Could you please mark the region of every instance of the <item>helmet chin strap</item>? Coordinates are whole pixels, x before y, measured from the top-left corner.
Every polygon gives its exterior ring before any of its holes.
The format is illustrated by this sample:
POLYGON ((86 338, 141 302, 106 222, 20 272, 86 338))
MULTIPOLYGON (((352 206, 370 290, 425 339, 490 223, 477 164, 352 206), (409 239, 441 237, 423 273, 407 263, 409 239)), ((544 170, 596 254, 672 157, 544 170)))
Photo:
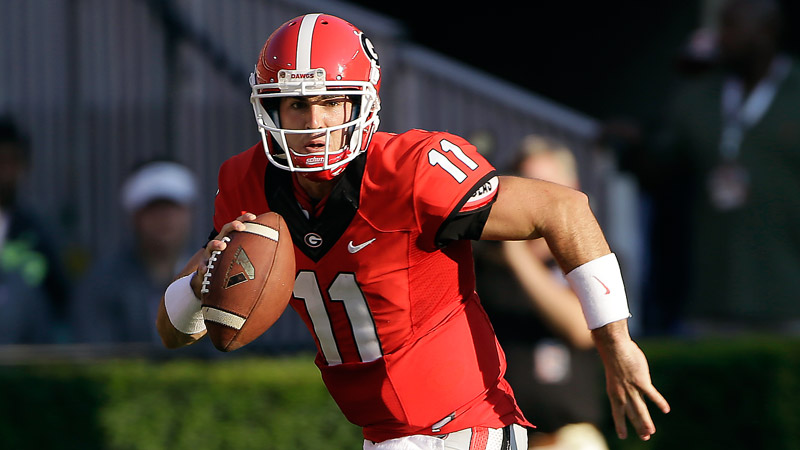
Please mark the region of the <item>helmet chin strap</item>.
POLYGON ((305 173, 314 172, 329 172, 338 171, 340 167, 344 167, 346 163, 339 166, 335 166, 345 158, 347 153, 347 145, 334 152, 327 151, 308 153, 299 153, 292 149, 289 149, 294 167, 308 169, 317 168, 318 170, 301 170, 299 171, 305 173), (326 165, 330 167, 325 168, 326 165))
POLYGON ((290 147, 289 148, 289 152, 294 156, 300 157, 319 156, 332 156, 341 154, 345 152, 350 146, 345 145, 336 151, 327 151, 307 153, 300 153, 290 147))

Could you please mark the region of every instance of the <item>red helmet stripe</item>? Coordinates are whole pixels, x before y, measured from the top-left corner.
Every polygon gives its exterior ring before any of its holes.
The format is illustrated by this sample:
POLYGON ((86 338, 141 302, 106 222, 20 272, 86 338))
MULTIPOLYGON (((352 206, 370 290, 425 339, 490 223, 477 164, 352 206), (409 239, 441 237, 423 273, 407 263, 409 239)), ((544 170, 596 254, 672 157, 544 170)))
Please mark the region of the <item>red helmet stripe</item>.
POLYGON ((296 68, 298 70, 311 70, 311 52, 313 32, 318 18, 321 14, 309 14, 303 17, 298 36, 296 68))

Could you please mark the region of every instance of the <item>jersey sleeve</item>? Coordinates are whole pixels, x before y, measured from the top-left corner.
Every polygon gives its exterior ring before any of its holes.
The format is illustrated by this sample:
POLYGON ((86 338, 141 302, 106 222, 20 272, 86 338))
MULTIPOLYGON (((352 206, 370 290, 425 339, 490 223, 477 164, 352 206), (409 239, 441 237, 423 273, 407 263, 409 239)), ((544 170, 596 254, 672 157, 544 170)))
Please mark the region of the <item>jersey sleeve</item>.
POLYGON ((245 212, 250 212, 257 215, 266 212, 268 208, 264 191, 264 180, 267 161, 261 148, 257 145, 247 151, 234 156, 223 163, 218 173, 218 187, 214 203, 214 215, 213 220, 214 228, 217 232, 226 224, 239 217, 245 212))
POLYGON ((218 186, 214 201, 214 213, 213 222, 215 231, 219 231, 224 225, 240 215, 236 213, 235 200, 238 196, 237 192, 238 190, 237 186, 231 182, 233 179, 233 169, 231 161, 226 161, 221 167, 218 176, 218 186))
POLYGON ((466 203, 473 201, 473 207, 455 209, 440 227, 435 237, 435 244, 440 248, 455 240, 465 239, 470 240, 479 240, 497 194, 498 178, 494 176, 481 185, 477 187, 466 203))
POLYGON ((438 248, 455 239, 470 239, 481 232, 490 208, 496 197, 498 185, 496 170, 474 147, 461 137, 445 133, 435 133, 427 140, 419 155, 415 174, 413 199, 417 223, 421 231, 424 247, 438 248))

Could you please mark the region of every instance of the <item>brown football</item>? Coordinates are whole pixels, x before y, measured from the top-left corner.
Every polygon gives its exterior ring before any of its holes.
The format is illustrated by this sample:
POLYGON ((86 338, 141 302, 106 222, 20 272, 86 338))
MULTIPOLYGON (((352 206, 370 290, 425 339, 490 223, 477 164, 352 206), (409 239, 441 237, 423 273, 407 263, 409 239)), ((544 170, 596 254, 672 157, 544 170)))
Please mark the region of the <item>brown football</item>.
POLYGON ((291 297, 295 275, 295 261, 293 244, 286 224, 281 216, 272 211, 258 216, 254 221, 245 221, 246 231, 233 232, 226 236, 227 245, 225 251, 212 253, 203 282, 202 310, 209 337, 218 350, 227 352, 235 350, 253 341, 271 327, 284 311, 291 297))

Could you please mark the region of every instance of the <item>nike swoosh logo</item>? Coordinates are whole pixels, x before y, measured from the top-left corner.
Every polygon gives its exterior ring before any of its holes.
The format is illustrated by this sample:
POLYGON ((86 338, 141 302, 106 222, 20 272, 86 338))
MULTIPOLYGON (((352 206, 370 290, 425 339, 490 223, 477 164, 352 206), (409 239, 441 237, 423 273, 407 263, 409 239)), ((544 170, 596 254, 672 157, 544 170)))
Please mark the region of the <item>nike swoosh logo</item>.
POLYGON ((373 238, 363 243, 358 245, 354 245, 353 241, 348 242, 348 251, 352 254, 359 252, 361 250, 372 243, 377 239, 373 238))
POLYGON ((610 290, 600 279, 595 276, 592 277, 599 282, 606 290, 607 291, 603 294, 606 295, 610 294, 610 290))

